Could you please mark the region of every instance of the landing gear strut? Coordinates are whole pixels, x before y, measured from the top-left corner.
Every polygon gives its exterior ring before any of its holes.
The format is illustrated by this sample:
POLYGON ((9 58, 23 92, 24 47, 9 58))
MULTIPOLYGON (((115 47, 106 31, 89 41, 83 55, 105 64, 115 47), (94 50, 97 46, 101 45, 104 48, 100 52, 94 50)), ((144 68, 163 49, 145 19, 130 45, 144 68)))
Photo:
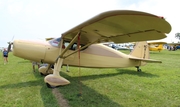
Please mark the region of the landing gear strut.
POLYGON ((141 72, 141 68, 140 70, 139 66, 134 66, 137 68, 137 72, 141 72))

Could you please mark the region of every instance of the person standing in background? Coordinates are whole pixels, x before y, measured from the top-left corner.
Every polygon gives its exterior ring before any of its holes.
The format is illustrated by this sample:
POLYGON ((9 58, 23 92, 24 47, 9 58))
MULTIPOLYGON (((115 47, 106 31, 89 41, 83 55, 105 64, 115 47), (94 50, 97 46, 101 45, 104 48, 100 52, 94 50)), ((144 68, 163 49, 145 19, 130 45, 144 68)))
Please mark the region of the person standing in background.
POLYGON ((35 67, 37 64, 39 70, 40 66, 40 63, 33 61, 32 62, 33 70, 35 73, 35 67))
POLYGON ((8 64, 8 52, 5 48, 3 52, 4 62, 4 66, 7 62, 8 64))

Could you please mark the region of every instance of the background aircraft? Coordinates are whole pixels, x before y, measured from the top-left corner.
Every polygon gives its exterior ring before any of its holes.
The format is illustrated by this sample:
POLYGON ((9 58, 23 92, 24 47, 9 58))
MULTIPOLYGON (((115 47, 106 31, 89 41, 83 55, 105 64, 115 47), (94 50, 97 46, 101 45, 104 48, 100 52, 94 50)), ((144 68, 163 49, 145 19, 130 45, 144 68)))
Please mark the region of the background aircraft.
POLYGON ((130 47, 129 49, 130 45, 128 43, 118 44, 111 42, 107 42, 109 43, 102 43, 105 45, 117 50, 130 50, 130 47))
POLYGON ((180 43, 167 43, 168 47, 168 50, 173 51, 180 49, 180 43))
MULTIPOLYGON (((124 10, 115 10, 102 13, 86 21, 62 34, 61 37, 47 41, 42 41, 18 40, 14 40, 13 45, 13 55, 26 59, 31 60, 39 62, 49 63, 48 67, 39 68, 39 72, 43 74, 47 75, 44 79, 45 83, 47 83, 48 87, 55 87, 71 83, 66 79, 60 76, 61 66, 66 65, 83 67, 96 68, 111 68, 132 67, 136 67, 138 72, 142 70, 138 67, 145 65, 147 61, 148 62, 152 62, 161 63, 161 61, 149 59, 149 51, 148 46, 146 42, 138 42, 134 48, 129 55, 124 54, 118 51, 99 43, 109 42, 120 43, 124 43, 137 41, 141 41, 161 39, 166 37, 165 33, 169 33, 171 30, 171 26, 166 20, 161 17, 156 16, 152 14, 147 13, 138 11, 124 10), (51 65, 54 65, 54 70, 51 69, 51 65), (53 71, 53 74, 50 74, 51 72, 48 71, 53 71)), ((10 47, 12 43, 8 46, 10 47)))
POLYGON ((148 42, 150 52, 151 51, 159 51, 159 52, 163 50, 164 50, 164 44, 168 44, 165 42, 148 42))

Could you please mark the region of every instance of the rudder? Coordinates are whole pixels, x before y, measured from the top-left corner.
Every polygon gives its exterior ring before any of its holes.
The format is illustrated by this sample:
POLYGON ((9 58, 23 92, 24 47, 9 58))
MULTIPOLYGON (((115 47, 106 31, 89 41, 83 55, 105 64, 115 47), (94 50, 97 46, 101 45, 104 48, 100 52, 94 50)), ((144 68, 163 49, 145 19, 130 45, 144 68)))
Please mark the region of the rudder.
MULTIPOLYGON (((130 55, 134 57, 146 59, 149 59, 149 49, 148 45, 146 41, 141 41, 143 42, 136 42, 136 43, 133 50, 131 51, 130 55)), ((146 62, 142 62, 142 60, 140 65, 142 65, 146 64, 146 62)))

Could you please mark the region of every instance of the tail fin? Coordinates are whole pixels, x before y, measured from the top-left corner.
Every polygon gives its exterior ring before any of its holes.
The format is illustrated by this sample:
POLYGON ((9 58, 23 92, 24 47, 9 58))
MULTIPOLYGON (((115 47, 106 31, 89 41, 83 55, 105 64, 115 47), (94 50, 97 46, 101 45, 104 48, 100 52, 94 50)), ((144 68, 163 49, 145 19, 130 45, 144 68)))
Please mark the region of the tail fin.
POLYGON ((164 49, 163 48, 163 44, 159 44, 158 48, 164 49))
POLYGON ((131 52, 130 55, 136 57, 146 59, 150 58, 149 57, 149 52, 148 45, 146 41, 142 41, 144 42, 138 42, 136 43, 134 48, 131 52))
POLYGON ((161 61, 157 60, 149 59, 149 49, 148 45, 146 41, 142 41, 144 42, 137 42, 135 45, 134 49, 131 51, 130 56, 131 56, 130 59, 133 60, 140 61, 139 66, 147 64, 146 63, 146 62, 161 63, 163 63, 161 61))
POLYGON ((158 48, 159 53, 162 49, 163 51, 163 44, 159 44, 158 47, 158 48))

